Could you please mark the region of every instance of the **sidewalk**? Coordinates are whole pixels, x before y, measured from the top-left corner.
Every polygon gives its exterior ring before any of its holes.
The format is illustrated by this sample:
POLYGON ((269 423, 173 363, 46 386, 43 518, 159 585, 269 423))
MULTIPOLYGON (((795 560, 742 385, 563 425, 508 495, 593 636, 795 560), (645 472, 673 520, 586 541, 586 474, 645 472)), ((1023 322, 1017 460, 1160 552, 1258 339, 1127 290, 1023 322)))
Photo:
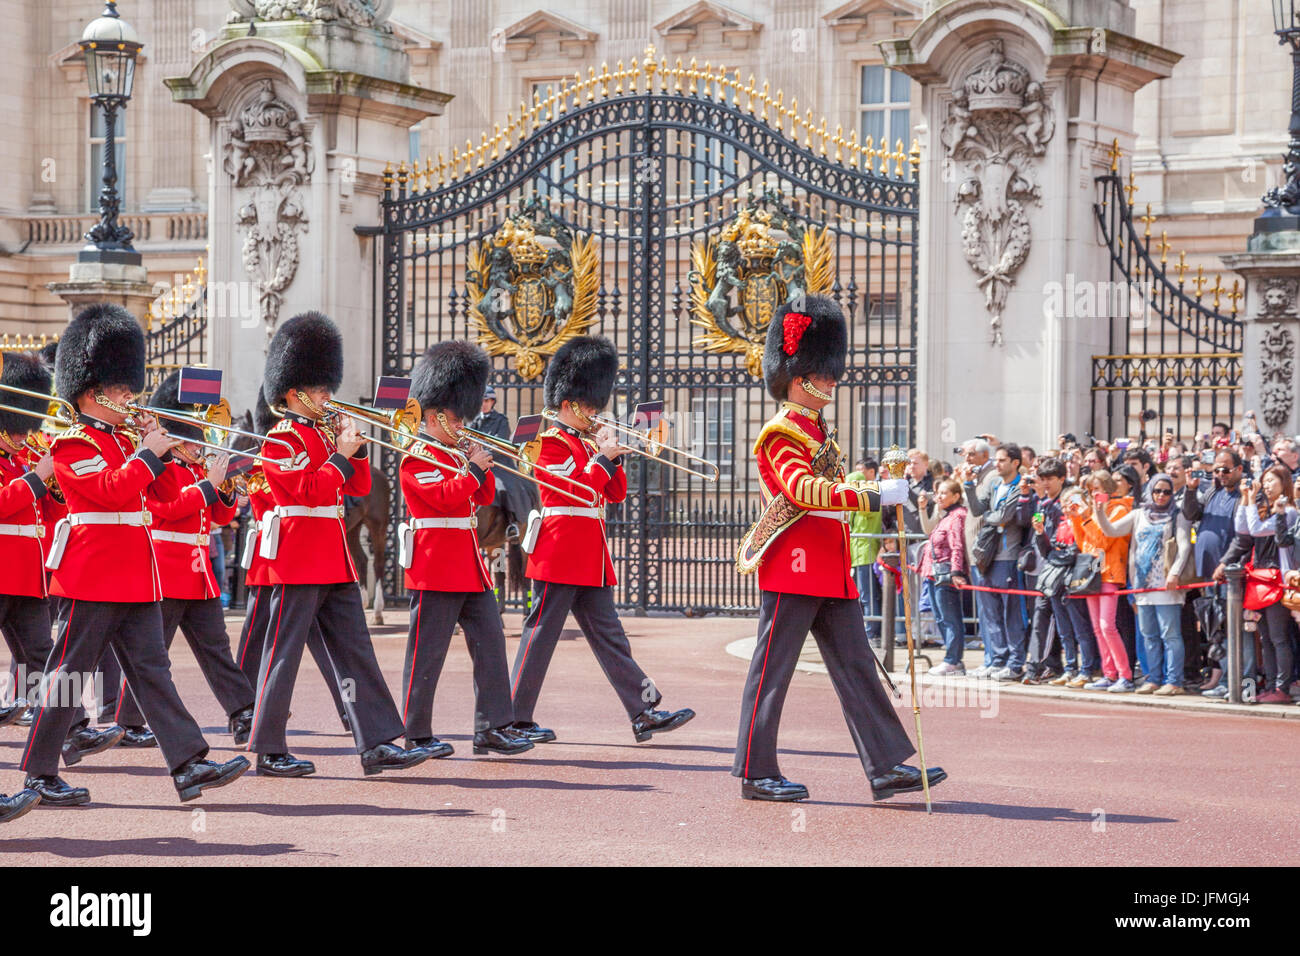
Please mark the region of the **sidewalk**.
MULTIPOLYGON (((942 661, 942 648, 918 648, 917 653, 919 682, 927 686, 968 686, 977 684, 985 688, 996 688, 996 693, 1080 702, 1160 708, 1190 713, 1207 713, 1300 720, 1300 706, 1280 704, 1235 704, 1191 694, 1177 697, 1156 697, 1131 693, 1116 694, 1044 685, 1027 685, 1010 681, 999 681, 961 676, 947 677, 926 675, 927 668, 942 661)), ((810 636, 802 649, 797 669, 809 673, 827 674, 816 643, 810 636)), ((906 671, 907 649, 895 648, 896 669, 890 676, 905 695, 909 677, 906 671)), ((726 645, 727 654, 748 660, 752 656, 757 638, 748 636, 726 645)), ((963 661, 968 672, 983 664, 983 650, 967 650, 963 661)))

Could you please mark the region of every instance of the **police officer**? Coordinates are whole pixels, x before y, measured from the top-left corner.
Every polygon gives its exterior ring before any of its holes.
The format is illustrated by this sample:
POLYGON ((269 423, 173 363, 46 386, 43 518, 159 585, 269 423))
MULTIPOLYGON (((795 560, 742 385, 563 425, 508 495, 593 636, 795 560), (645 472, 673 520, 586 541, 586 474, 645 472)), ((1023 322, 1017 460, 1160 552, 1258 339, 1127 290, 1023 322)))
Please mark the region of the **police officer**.
MULTIPOLYGON (((207 682, 228 718, 228 728, 239 744, 247 741, 253 714, 253 693, 251 684, 232 659, 219 586, 213 574, 209 551, 211 537, 236 516, 234 492, 221 490, 230 456, 218 455, 209 466, 199 457, 201 447, 184 441, 172 449, 172 458, 159 482, 170 484, 168 501, 147 492, 146 499, 152 517, 151 532, 162 585, 163 640, 169 649, 178 628, 183 632, 207 682)), ((166 376, 152 395, 151 406, 163 410, 182 410, 178 397, 179 370, 166 376)), ((123 690, 117 720, 129 733, 143 730, 144 717, 129 686, 123 690)), ((173 438, 203 440, 202 430, 196 425, 168 420, 167 431, 173 438)))
POLYGON ((411 619, 403 676, 403 717, 408 745, 452 749, 432 736, 431 715, 437 683, 456 623, 461 623, 472 661, 475 695, 473 753, 517 754, 532 749, 533 742, 515 733, 504 633, 489 573, 481 553, 476 531, 476 508, 490 503, 495 495, 490 455, 478 444, 458 452, 460 426, 477 411, 491 362, 484 349, 464 341, 443 341, 429 348, 413 368, 411 393, 423 411, 423 434, 401 463, 401 489, 412 516, 402 529, 405 582, 411 593, 411 619))
POLYGON ((132 431, 121 429, 132 413, 128 406, 144 386, 144 337, 137 319, 117 305, 98 304, 81 311, 66 328, 56 358, 56 389, 80 409, 79 421, 53 440, 54 471, 70 512, 57 526, 46 565, 52 569, 50 592, 66 599, 59 606, 57 635, 39 708, 36 712, 21 764, 30 787, 50 806, 70 806, 89 802, 88 789, 70 786, 56 775, 66 732, 78 714, 78 677, 94 669, 108 644, 112 646, 152 726, 182 802, 197 798, 203 789, 227 785, 250 767, 243 756, 219 765, 205 759, 209 747, 175 690, 162 634, 161 587, 145 501, 147 491, 165 501, 172 493, 162 477, 167 455, 176 443, 148 415, 138 418, 132 431))
MULTIPOLYGON (((761 594, 758 639, 743 693, 738 740, 732 773, 742 779, 741 794, 746 799, 785 801, 806 799, 808 789, 781 776, 777 759, 777 733, 787 689, 809 630, 816 639, 876 800, 923 788, 920 771, 900 763, 915 752, 877 677, 850 567, 848 515, 904 502, 909 489, 905 479, 847 484, 838 447, 822 410, 834 400, 832 392, 845 367, 847 332, 843 315, 833 298, 807 295, 801 312, 783 304, 774 315, 766 336, 763 369, 768 392, 782 405, 779 413, 765 424, 755 445, 760 477, 771 503, 743 541, 738 563, 744 571, 757 561, 761 594)), ((939 768, 928 770, 931 787, 947 775, 939 768)))
POLYGON ((348 417, 336 433, 322 421, 328 400, 341 383, 343 372, 342 337, 325 315, 308 311, 280 324, 269 346, 262 391, 270 407, 285 406, 284 418, 270 433, 290 446, 268 442, 262 447, 263 471, 276 505, 270 523, 262 530, 261 554, 269 559, 268 574, 272 587, 268 608, 269 625, 259 672, 250 748, 257 753, 258 774, 296 778, 315 772, 312 763, 292 757, 286 745, 286 721, 301 654, 314 620, 319 627, 337 679, 348 691, 342 695, 365 775, 414 767, 434 754, 417 746, 405 750, 391 743, 404 729, 376 659, 366 624, 357 574, 346 545, 342 496, 368 494, 371 474, 364 440, 348 417))
POLYGON ((593 418, 609 403, 618 367, 618 355, 613 343, 603 337, 579 336, 562 345, 549 364, 544 381, 544 403, 556 416, 556 425, 543 433, 536 466, 550 473, 546 481, 595 495, 596 506, 575 508, 573 500, 543 486, 540 530, 528 561, 527 576, 542 586, 528 614, 511 676, 516 728, 537 743, 556 740, 553 730, 539 727, 532 717, 553 651, 571 610, 627 713, 637 742, 680 727, 696 715, 689 708, 671 712, 656 709, 662 696, 632 657, 629 643, 614 607, 613 586, 617 583, 607 545, 604 502, 622 502, 627 494, 627 477, 618 459, 626 451, 610 428, 595 430, 593 418))

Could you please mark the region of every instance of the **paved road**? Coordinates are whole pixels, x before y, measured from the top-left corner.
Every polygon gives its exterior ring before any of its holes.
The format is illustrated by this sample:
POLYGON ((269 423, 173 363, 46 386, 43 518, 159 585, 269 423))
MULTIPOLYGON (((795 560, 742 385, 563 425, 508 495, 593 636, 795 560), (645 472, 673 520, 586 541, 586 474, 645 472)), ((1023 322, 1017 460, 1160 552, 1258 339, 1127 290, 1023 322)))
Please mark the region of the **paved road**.
MULTIPOLYGON (((1300 795, 1300 728, 1294 723, 1017 697, 934 697, 924 715, 928 759, 950 773, 928 818, 918 793, 874 805, 826 675, 797 673, 784 710, 782 770, 811 789, 812 799, 795 805, 743 802, 729 770, 745 663, 723 652, 726 645, 751 631, 752 620, 627 619, 637 658, 663 689, 667 706, 692 706, 700 715, 683 729, 645 744, 634 743, 625 717, 579 633, 567 632, 557 651, 538 714, 561 738, 517 758, 474 758, 468 751, 473 696, 468 655, 457 637, 440 686, 435 728, 458 747, 456 755, 409 772, 364 779, 309 657, 305 657, 293 709, 293 751, 318 763, 317 776, 294 781, 247 777, 190 805, 180 805, 156 750, 116 750, 88 759, 64 777, 92 789, 92 804, 72 810, 40 809, 0 829, 0 862, 7 864, 261 864, 951 864, 1277 864, 1294 841, 1294 808, 1300 795)), ((218 758, 233 754, 220 712, 183 640, 172 653, 180 691, 207 730, 218 758)), ((0 791, 19 786, 20 730, 0 728, 0 791)), ((376 637, 379 658, 394 691, 399 683, 404 632, 390 626, 376 637)), ((910 731, 910 707, 900 712, 910 731)))

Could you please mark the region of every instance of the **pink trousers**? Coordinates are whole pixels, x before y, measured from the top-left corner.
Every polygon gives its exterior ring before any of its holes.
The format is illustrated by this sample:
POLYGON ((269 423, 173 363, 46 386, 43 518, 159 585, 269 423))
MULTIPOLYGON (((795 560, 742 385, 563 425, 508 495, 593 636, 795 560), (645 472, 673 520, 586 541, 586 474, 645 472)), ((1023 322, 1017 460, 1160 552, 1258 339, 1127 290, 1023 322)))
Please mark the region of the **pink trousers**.
POLYGON ((1121 597, 1115 594, 1120 587, 1113 583, 1103 583, 1100 594, 1086 597, 1089 613, 1098 642, 1103 672, 1106 678, 1113 681, 1120 677, 1131 681, 1132 672, 1123 641, 1116 625, 1117 604, 1121 597))

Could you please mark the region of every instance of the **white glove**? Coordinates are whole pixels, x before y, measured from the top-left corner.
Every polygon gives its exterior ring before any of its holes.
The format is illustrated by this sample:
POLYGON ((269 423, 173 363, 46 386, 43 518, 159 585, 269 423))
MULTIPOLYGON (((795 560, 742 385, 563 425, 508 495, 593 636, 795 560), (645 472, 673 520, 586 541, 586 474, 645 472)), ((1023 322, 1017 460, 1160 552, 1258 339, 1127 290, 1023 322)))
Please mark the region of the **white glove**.
POLYGON ((909 496, 909 482, 904 478, 899 479, 884 479, 879 481, 880 491, 880 502, 882 507, 906 503, 909 496))

